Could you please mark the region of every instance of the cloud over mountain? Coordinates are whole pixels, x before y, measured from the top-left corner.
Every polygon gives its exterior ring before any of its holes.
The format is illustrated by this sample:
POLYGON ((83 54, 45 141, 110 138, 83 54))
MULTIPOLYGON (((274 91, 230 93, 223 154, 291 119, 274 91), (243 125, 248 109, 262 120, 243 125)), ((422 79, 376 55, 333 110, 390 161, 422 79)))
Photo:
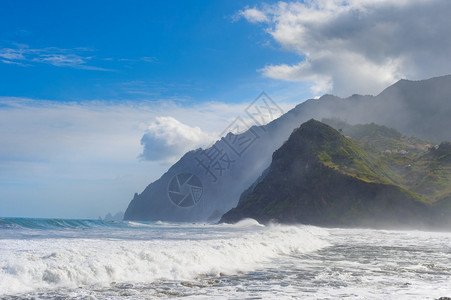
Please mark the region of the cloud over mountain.
POLYGON ((201 147, 205 147, 214 140, 215 136, 209 134, 203 131, 198 127, 192 127, 182 123, 172 117, 157 117, 155 121, 148 128, 141 140, 141 144, 143 145, 143 152, 141 156, 144 160, 174 162, 182 156, 186 152, 201 147))
POLYGON ((451 69, 449 54, 451 50, 451 36, 448 31, 451 26, 451 2, 447 0, 426 1, 422 0, 401 1, 397 0, 322 0, 316 1, 308 0, 301 2, 280 2, 274 5, 262 5, 258 7, 247 8, 237 14, 250 22, 266 24, 266 31, 284 49, 298 54, 300 58, 299 62, 294 64, 268 64, 260 70, 267 77, 289 81, 310 82, 312 91, 317 94, 329 92, 342 96, 348 96, 354 93, 378 93, 386 86, 401 78, 420 79, 449 73, 451 69))

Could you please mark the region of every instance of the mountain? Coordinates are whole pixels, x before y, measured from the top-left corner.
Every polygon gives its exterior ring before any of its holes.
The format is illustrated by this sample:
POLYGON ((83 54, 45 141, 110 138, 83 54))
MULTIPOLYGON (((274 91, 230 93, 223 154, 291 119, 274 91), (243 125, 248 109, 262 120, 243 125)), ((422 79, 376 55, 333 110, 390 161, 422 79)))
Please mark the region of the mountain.
POLYGON ((388 127, 375 124, 364 124, 350 125, 335 119, 324 119, 323 122, 342 132, 347 138, 352 137, 352 141, 377 158, 376 165, 385 169, 383 174, 392 183, 400 186, 418 194, 426 199, 431 203, 439 204, 451 200, 451 143, 447 142, 443 142, 439 145, 431 145, 428 141, 414 137, 408 137, 404 136, 396 130, 388 127))
MULTIPOLYGON (((136 194, 126 210, 124 220, 150 220, 215 222, 226 212, 237 205, 239 197, 244 189, 254 181, 269 164, 272 152, 287 138, 287 134, 279 128, 275 130, 267 128, 254 126, 244 133, 237 135, 230 133, 206 150, 198 149, 187 153, 159 179, 148 186, 140 195, 136 194)), ((290 128, 283 128, 288 132, 290 128)))
MULTIPOLYGON (((120 211, 122 212, 117 212, 116 214, 112 215, 111 213, 107 213, 103 219, 105 221, 122 221, 124 217, 124 212, 120 211)), ((101 219, 100 216, 99 219, 101 219)))
POLYGON ((404 143, 397 131, 373 124, 368 125, 352 126, 356 136, 360 136, 360 140, 346 137, 330 126, 312 119, 293 132, 287 142, 274 153, 271 165, 264 175, 243 194, 237 207, 226 213, 222 218, 221 222, 234 222, 244 218, 253 218, 261 222, 276 221, 286 223, 299 223, 330 226, 363 226, 378 227, 405 226, 421 228, 433 226, 448 220, 451 215, 451 209, 444 215, 440 215, 436 205, 446 200, 448 204, 451 193, 451 143, 442 143, 439 148, 410 154, 392 153, 383 153, 364 142, 366 136, 361 132, 379 132, 381 140, 397 137, 398 143, 404 143))
POLYGON ((428 139, 435 143, 451 139, 451 131, 443 128, 451 128, 451 75, 420 81, 412 81, 402 80, 389 87, 377 96, 368 96, 354 95, 348 98, 341 98, 330 95, 326 95, 318 99, 310 99, 300 104, 277 119, 264 126, 253 126, 243 133, 237 134, 229 133, 207 149, 198 149, 187 153, 159 179, 147 186, 141 194, 135 194, 124 215, 124 220, 205 221, 217 221, 221 215, 237 205, 241 194, 254 182, 270 164, 272 155, 288 138, 294 129, 309 119, 338 118, 352 124, 372 122, 394 128, 402 133, 428 139))

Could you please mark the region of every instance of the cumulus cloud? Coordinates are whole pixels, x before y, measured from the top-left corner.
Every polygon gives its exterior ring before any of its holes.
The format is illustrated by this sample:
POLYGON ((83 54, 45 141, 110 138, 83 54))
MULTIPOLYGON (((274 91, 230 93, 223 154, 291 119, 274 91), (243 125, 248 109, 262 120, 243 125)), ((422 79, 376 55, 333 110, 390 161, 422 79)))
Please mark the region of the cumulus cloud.
MULTIPOLYGON (((145 102, 128 102, 88 101, 80 103, 60 102, 19 98, 0 97, 0 200, 0 212, 6 215, 34 217, 38 216, 74 218, 87 217, 94 218, 107 212, 123 210, 135 192, 143 190, 147 184, 157 179, 166 171, 171 160, 194 148, 207 145, 209 141, 219 139, 219 134, 238 116, 245 118, 245 109, 249 103, 230 104, 221 102, 211 102, 192 105, 184 105, 168 100, 145 102), (143 160, 138 158, 141 152, 143 160), (151 161, 142 161, 148 157, 151 161)), ((286 111, 293 107, 294 103, 277 103, 286 111)), ((250 126, 252 120, 247 120, 250 126)))
POLYGON ((242 16, 243 17, 248 21, 252 23, 254 23, 265 22, 269 20, 265 13, 260 10, 253 8, 248 8, 244 10, 239 12, 238 16, 242 16))
POLYGON ((186 152, 201 147, 205 147, 214 140, 215 136, 203 131, 198 127, 192 127, 182 123, 172 117, 157 117, 155 121, 148 128, 141 140, 141 143, 144 148, 141 157, 146 160, 157 161, 163 161, 174 162, 178 159, 186 152))
MULTIPOLYGON (((196 126, 219 132, 227 125, 231 115, 235 116, 243 108, 239 106, 212 103, 194 107, 182 106, 167 101, 142 103, 126 102, 121 103, 97 101, 78 103, 45 101, 29 99, 0 97, 0 200, 0 212, 6 215, 35 217, 36 216, 75 218, 86 217, 95 218, 106 213, 105 209, 112 211, 123 210, 131 199, 134 193, 143 189, 150 182, 159 178, 169 166, 161 161, 142 161, 137 158, 142 151, 140 140, 148 128, 149 122, 159 116, 169 114, 182 122, 173 121, 169 118, 160 122, 160 126, 172 124, 179 128, 173 130, 182 136, 186 130, 187 143, 196 146, 196 138, 202 139, 204 135, 196 126)), ((156 124, 151 127, 155 134, 165 131, 156 124)), ((163 147, 168 143, 172 143, 171 139, 166 140, 162 138, 163 147)))
POLYGON ((160 155, 162 161, 184 150, 188 151, 200 146, 206 145, 214 139, 219 139, 219 134, 238 116, 243 114, 247 104, 228 104, 220 102, 212 102, 189 106, 177 104, 168 100, 159 102, 143 102, 139 103, 129 102, 113 103, 101 101, 89 101, 81 103, 59 102, 21 98, 0 97, 0 162, 9 160, 18 161, 60 162, 66 161, 81 163, 91 163, 95 161, 109 162, 138 161, 137 157, 143 151, 146 155, 142 157, 160 161, 155 156, 149 155, 155 148, 142 151, 142 146, 151 146, 144 141, 162 144, 152 146, 163 148, 173 145, 177 150, 169 156, 160 155))
POLYGON ((295 64, 268 64, 260 70, 267 77, 289 81, 310 82, 312 90, 315 94, 330 92, 344 97, 354 93, 377 93, 400 78, 418 79, 451 73, 451 61, 448 56, 451 51, 451 36, 448 31, 451 26, 451 1, 445 0, 426 1, 422 0, 401 1, 397 0, 309 0, 300 2, 280 2, 274 5, 266 5, 246 9, 238 14, 252 23, 265 22, 269 35, 286 50, 294 52, 300 56, 300 61, 295 64))

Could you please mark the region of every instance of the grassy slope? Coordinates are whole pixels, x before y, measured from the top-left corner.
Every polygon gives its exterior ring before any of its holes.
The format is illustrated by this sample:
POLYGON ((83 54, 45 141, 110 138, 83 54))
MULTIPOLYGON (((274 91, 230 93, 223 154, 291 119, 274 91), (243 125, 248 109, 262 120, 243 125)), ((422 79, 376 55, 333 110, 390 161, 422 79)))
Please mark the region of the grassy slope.
POLYGON ((425 149, 424 145, 430 144, 428 141, 419 139, 414 137, 403 137, 400 133, 393 129, 374 124, 366 124, 350 125, 338 120, 325 119, 324 122, 337 129, 342 129, 343 134, 353 138, 355 143, 365 150, 368 164, 372 170, 377 170, 376 172, 390 182, 410 191, 417 194, 426 202, 433 203, 451 197, 451 148, 449 143, 442 143, 438 149, 433 148, 429 149, 425 149), (397 153, 400 149, 410 149, 406 155, 402 155, 397 153), (385 153, 386 149, 396 153, 385 153))
MULTIPOLYGON (((444 144, 438 149, 425 152, 412 152, 406 155, 381 153, 381 149, 388 147, 398 147, 402 149, 414 141, 421 144, 426 142, 416 139, 403 137, 397 132, 391 129, 373 124, 355 126, 350 126, 340 134, 325 124, 312 120, 295 130, 290 138, 273 156, 273 162, 267 176, 250 191, 244 193, 237 208, 225 215, 224 221, 232 221, 244 217, 253 217, 263 221, 273 218, 290 222, 302 221, 317 224, 343 224, 352 225, 353 220, 360 221, 367 219, 375 220, 384 219, 388 221, 403 219, 415 220, 423 218, 422 211, 428 210, 422 203, 432 203, 438 200, 449 198, 449 153, 448 144, 444 144), (345 138, 343 134, 352 134, 355 138, 345 138), (382 147, 378 149, 374 145, 382 147)), ((449 203, 445 201, 440 205, 446 207, 449 203)))

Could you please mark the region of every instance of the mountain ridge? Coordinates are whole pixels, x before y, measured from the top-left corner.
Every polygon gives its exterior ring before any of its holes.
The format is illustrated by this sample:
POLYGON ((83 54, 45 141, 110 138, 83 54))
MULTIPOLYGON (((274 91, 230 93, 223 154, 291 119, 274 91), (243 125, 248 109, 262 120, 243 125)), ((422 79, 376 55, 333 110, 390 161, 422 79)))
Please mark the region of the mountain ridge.
MULTIPOLYGON (((274 153, 271 165, 263 178, 243 194, 237 207, 224 214, 220 222, 234 222, 244 218, 252 218, 265 223, 272 220, 284 223, 300 223, 327 226, 413 227, 420 228, 429 228, 445 220, 444 216, 439 216, 431 201, 420 195, 394 183, 383 175, 382 166, 378 165, 372 155, 357 144, 327 125, 312 119, 294 131, 286 143, 274 153)), ((446 156, 451 154, 446 149, 446 156)))
POLYGON ((169 221, 189 221, 204 222, 208 220, 214 221, 216 216, 221 215, 237 205, 241 194, 254 182, 271 163, 271 156, 288 138, 293 130, 304 122, 312 118, 319 119, 337 117, 351 124, 375 122, 396 129, 402 133, 430 139, 436 143, 446 140, 451 140, 451 132, 442 128, 451 128, 451 119, 447 116, 451 115, 451 75, 407 83, 409 90, 413 84, 412 93, 404 92, 406 83, 399 81, 376 96, 368 96, 354 95, 347 98, 325 95, 319 99, 310 99, 300 104, 280 117, 263 126, 253 126, 240 135, 232 135, 236 139, 246 139, 258 137, 246 151, 239 156, 227 146, 227 136, 220 139, 208 149, 200 149, 188 152, 159 179, 147 186, 143 192, 134 196, 125 213, 124 220, 169 221), (171 202, 168 193, 168 187, 171 180, 180 173, 188 173, 196 175, 202 183, 203 193, 197 204, 191 207, 178 207, 171 202), (215 148, 222 149, 234 162, 215 182, 195 159, 200 159, 215 148))

